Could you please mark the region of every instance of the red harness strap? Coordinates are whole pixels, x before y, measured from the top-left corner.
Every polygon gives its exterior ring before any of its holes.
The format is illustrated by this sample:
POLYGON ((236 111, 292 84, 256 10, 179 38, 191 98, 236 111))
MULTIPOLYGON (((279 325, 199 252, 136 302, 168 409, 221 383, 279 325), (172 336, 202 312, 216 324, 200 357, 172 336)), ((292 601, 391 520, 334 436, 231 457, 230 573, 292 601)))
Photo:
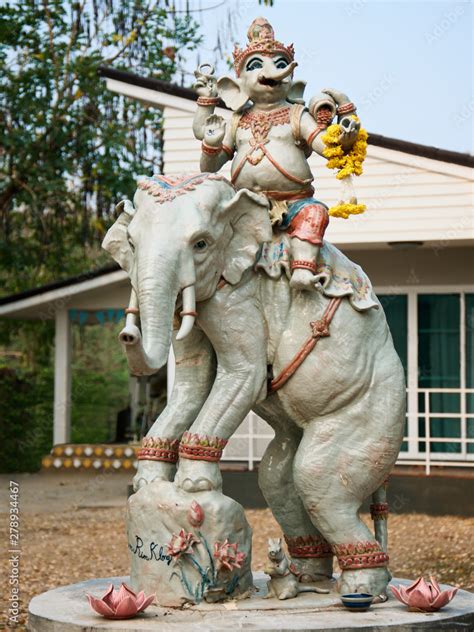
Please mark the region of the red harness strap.
POLYGON ((329 326, 335 313, 341 302, 342 298, 332 298, 329 303, 321 319, 310 323, 312 334, 310 338, 305 342, 303 346, 290 362, 280 373, 277 377, 272 380, 268 390, 269 394, 273 393, 282 387, 292 376, 315 347, 319 339, 330 335, 329 326))

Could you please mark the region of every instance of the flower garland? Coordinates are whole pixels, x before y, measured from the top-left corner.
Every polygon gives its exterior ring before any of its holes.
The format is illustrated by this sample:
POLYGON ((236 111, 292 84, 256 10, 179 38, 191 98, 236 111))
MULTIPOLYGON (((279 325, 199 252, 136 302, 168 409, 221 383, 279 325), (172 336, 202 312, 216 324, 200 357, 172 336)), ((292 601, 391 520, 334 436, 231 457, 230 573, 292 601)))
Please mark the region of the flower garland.
MULTIPOLYGON (((330 208, 328 213, 332 216, 347 219, 350 215, 363 213, 366 209, 366 206, 358 203, 354 192, 352 180, 352 175, 358 176, 362 174, 362 165, 366 156, 368 132, 364 129, 360 128, 357 138, 350 151, 346 155, 341 145, 339 139, 341 132, 341 128, 339 124, 334 124, 329 126, 322 139, 326 146, 322 154, 328 159, 327 168, 332 169, 339 169, 335 177, 343 182, 343 198, 337 205, 330 208)), ((359 122, 358 116, 353 115, 352 117, 355 121, 359 122)))

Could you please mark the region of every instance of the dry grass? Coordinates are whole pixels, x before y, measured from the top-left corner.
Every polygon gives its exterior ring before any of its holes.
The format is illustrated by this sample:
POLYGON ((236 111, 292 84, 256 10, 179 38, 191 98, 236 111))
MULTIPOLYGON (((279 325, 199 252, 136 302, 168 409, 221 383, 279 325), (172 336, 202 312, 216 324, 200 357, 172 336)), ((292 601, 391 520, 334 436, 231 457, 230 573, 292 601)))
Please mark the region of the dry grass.
MULTIPOLYGON (((21 587, 22 621, 24 625, 29 600, 35 595, 51 588, 92 578, 128 574, 128 559, 124 523, 124 510, 116 507, 93 509, 89 508, 66 512, 31 514, 23 514, 22 525, 21 587)), ((470 559, 474 528, 474 519, 451 517, 436 517, 414 514, 392 515, 389 522, 391 569, 395 576, 413 578, 422 574, 426 575, 433 574, 442 582, 460 586, 474 592, 474 569, 470 559)), ((247 514, 254 531, 254 570, 262 569, 265 559, 267 538, 281 534, 269 510, 248 510, 247 514)), ((8 579, 3 571, 1 580, 2 612, 7 613, 8 579)), ((6 520, 2 520, 1 538, 7 542, 6 520)))

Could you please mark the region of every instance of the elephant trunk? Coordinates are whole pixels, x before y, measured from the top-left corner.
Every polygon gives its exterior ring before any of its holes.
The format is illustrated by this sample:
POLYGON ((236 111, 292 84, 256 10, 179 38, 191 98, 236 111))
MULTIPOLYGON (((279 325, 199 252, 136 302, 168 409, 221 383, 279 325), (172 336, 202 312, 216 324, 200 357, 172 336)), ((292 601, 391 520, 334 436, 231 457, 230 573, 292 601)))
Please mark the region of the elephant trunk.
POLYGON ((291 62, 288 66, 284 68, 279 72, 275 72, 269 73, 265 72, 260 78, 270 79, 276 81, 281 81, 290 75, 291 75, 295 68, 299 64, 296 62, 291 62))
POLYGON ((130 371, 135 375, 151 375, 167 363, 171 341, 173 320, 177 297, 181 287, 184 287, 182 294, 182 323, 177 338, 181 339, 190 333, 195 321, 196 313, 194 265, 188 263, 177 267, 181 270, 169 273, 170 265, 153 267, 153 273, 149 274, 150 266, 149 260, 142 270, 144 275, 140 276, 138 295, 132 290, 125 326, 118 336, 126 353, 130 371), (136 321, 139 312, 142 331, 141 333, 136 321))

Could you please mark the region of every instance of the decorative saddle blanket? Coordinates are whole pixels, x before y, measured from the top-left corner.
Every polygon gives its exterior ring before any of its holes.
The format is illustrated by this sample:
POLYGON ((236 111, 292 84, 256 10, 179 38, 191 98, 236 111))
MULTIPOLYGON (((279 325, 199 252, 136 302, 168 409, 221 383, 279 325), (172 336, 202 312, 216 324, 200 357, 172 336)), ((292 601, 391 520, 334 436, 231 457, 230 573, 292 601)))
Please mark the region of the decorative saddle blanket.
MULTIPOLYGON (((318 255, 316 278, 316 289, 322 292, 326 296, 331 298, 347 296, 351 305, 358 311, 363 311, 379 307, 369 279, 360 267, 349 259, 333 245, 328 242, 324 241, 318 255)), ((289 240, 285 233, 278 232, 274 234, 272 242, 263 244, 257 258, 256 268, 264 270, 271 278, 279 278, 284 271, 289 279, 291 275, 290 269, 289 240)))
POLYGON ((140 176, 137 180, 137 186, 155 197, 158 203, 172 202, 176 197, 186 194, 187 192, 192 191, 206 180, 228 181, 225 177, 218 173, 199 173, 195 174, 180 174, 167 176, 156 174, 152 177, 146 176, 140 176))

